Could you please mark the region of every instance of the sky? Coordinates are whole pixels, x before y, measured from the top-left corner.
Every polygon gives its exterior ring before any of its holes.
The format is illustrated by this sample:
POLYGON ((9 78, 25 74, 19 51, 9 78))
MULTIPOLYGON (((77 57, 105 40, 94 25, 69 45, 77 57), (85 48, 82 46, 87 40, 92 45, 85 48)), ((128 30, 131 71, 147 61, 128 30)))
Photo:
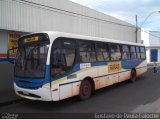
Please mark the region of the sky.
POLYGON ((160 12, 157 11, 160 11, 160 0, 69 0, 77 3, 95 10, 117 18, 130 23, 134 25, 136 25, 136 21, 135 17, 137 14, 138 18, 138 24, 139 28, 140 26, 150 31, 160 31, 160 12))

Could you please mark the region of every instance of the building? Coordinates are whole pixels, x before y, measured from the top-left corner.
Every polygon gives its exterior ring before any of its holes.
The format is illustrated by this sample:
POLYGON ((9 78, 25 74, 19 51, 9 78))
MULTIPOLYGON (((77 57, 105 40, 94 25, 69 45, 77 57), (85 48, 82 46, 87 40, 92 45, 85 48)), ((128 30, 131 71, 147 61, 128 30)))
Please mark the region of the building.
POLYGON ((142 30, 139 30, 138 35, 141 37, 139 37, 144 45, 145 45, 146 49, 147 61, 148 63, 153 62, 160 62, 160 32, 156 31, 148 31, 144 29, 140 29, 142 30))
MULTIPOLYGON (((107 38, 132 42, 136 42, 136 27, 126 22, 96 11, 72 2, 67 0, 24 0, 26 1, 20 0, 0 0, 0 61, 6 61, 6 57, 7 49, 17 47, 17 39, 22 35, 29 33, 41 31, 57 31, 71 33, 91 36, 107 38)), ((140 40, 137 42, 141 42, 140 40)))
POLYGON ((160 32, 156 31, 149 31, 148 34, 148 38, 145 39, 144 43, 146 47, 147 61, 148 62, 160 62, 160 32))

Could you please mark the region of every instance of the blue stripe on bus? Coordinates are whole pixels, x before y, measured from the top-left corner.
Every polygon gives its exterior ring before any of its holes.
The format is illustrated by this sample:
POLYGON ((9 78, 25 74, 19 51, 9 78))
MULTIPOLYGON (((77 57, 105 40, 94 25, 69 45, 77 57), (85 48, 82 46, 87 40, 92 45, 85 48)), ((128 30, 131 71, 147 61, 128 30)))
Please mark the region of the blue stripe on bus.
POLYGON ((45 77, 45 81, 43 82, 44 84, 49 83, 51 78, 50 77, 50 65, 46 65, 46 70, 45 77))
POLYGON ((34 89, 38 89, 39 88, 43 85, 44 79, 39 79, 31 78, 27 78, 15 77, 14 80, 17 86, 21 87, 22 88, 34 89))
POLYGON ((124 69, 129 69, 136 68, 139 64, 140 66, 140 62, 141 63, 146 59, 136 59, 134 60, 121 60, 123 70, 124 69))

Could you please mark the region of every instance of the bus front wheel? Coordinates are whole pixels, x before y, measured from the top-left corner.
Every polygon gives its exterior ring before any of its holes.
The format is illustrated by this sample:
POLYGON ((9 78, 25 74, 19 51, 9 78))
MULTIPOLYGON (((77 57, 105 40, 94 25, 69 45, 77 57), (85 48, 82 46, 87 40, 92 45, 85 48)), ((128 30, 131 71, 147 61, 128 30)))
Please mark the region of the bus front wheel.
POLYGON ((130 79, 133 84, 136 80, 136 72, 137 71, 133 70, 131 72, 131 79, 130 79))
POLYGON ((80 92, 79 96, 80 100, 84 100, 88 99, 91 95, 92 91, 91 83, 87 80, 83 80, 85 81, 82 81, 80 88, 80 92))

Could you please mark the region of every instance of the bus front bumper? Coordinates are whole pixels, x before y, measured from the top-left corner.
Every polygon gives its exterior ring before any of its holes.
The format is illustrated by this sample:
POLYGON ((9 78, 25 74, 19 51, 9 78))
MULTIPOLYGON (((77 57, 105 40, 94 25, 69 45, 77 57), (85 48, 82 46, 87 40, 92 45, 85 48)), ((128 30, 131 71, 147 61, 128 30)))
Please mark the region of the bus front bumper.
POLYGON ((25 98, 33 100, 49 101, 52 101, 51 93, 50 88, 45 88, 43 87, 35 90, 27 89, 19 87, 14 83, 14 87, 15 93, 19 96, 23 98, 25 98))

